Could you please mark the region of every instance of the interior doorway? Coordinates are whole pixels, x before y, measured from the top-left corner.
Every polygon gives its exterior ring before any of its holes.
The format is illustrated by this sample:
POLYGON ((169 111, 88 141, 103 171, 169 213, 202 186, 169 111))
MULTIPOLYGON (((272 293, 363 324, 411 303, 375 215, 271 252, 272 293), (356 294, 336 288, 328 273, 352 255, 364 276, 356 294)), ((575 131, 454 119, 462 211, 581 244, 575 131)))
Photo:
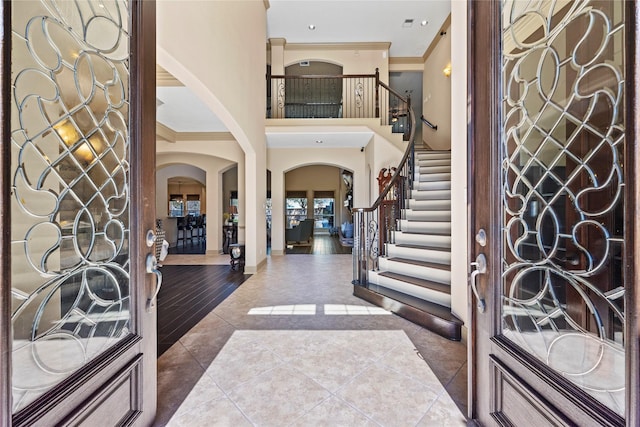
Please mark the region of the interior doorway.
POLYGON ((285 231, 286 253, 322 254, 351 253, 352 242, 352 222, 351 217, 353 176, 351 172, 335 166, 325 165, 308 165, 291 170, 285 174, 285 231))

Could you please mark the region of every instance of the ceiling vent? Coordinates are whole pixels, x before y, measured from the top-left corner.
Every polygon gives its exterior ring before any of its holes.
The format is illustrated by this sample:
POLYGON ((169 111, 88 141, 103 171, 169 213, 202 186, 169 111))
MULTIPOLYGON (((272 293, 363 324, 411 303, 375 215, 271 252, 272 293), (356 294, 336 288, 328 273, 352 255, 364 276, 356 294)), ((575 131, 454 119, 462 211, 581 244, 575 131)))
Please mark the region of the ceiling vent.
POLYGON ((414 20, 412 19, 405 19, 402 25, 402 27, 403 27, 407 28, 412 27, 414 20))
POLYGON ((310 61, 306 60, 308 61, 300 61, 299 64, 301 67, 306 67, 310 66, 310 61))

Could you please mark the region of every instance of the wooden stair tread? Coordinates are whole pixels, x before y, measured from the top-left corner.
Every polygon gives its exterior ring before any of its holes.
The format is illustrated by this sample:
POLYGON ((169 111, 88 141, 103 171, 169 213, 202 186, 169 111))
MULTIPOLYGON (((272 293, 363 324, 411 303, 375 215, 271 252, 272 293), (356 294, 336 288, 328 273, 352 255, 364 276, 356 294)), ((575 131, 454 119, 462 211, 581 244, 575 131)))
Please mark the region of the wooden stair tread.
POLYGON ((364 286, 355 284, 354 287, 354 295, 390 311, 442 336, 451 340, 461 341, 461 328, 463 324, 461 320, 451 313, 450 309, 435 303, 425 301, 415 297, 400 292, 385 288, 377 291, 371 290, 364 286))
POLYGON ((424 267, 437 269, 445 271, 450 271, 450 266, 448 265, 433 263, 432 262, 420 261, 405 258, 397 257, 389 258, 388 257, 388 261, 392 261, 424 267))
POLYGON ((451 248, 440 247, 432 246, 426 246, 411 244, 395 244, 396 247, 401 248, 419 249, 424 250, 428 250, 444 252, 451 252, 451 248))
POLYGON ((400 232, 404 234, 424 235, 425 236, 443 236, 450 237, 452 232, 448 231, 439 232, 435 231, 424 232, 410 231, 405 231, 399 230, 395 232, 400 232))
MULTIPOLYGON (((423 279, 418 278, 401 274, 390 272, 384 272, 379 274, 379 276, 385 277, 408 283, 423 288, 443 293, 450 295, 451 291, 450 285, 445 284, 423 279)), ((384 286, 383 284, 378 286, 384 286)))

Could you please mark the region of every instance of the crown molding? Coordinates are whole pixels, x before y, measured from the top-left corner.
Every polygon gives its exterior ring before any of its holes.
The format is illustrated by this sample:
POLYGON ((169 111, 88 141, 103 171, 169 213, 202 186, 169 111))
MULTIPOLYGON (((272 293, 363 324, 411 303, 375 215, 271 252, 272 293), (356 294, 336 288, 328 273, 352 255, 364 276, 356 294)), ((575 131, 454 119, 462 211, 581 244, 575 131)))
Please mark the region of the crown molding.
POLYGON ((398 71, 424 71, 424 61, 422 57, 389 57, 389 71, 397 72, 398 71))
POLYGON ((184 84, 177 79, 171 74, 159 65, 156 64, 156 85, 166 87, 175 87, 184 86, 184 84))
POLYGON ((309 51, 320 50, 387 50, 391 47, 391 42, 358 42, 354 43, 291 43, 286 45, 286 50, 298 50, 296 51, 305 50, 309 51))
POLYGON ((176 136, 178 141, 236 141, 232 134, 229 132, 178 132, 176 136))
POLYGON ((273 46, 282 46, 284 47, 287 43, 285 38, 269 38, 268 41, 268 45, 273 46))
POLYGON ((441 38, 440 33, 446 30, 450 31, 451 21, 451 14, 449 14, 437 32, 436 37, 434 38, 422 57, 424 63, 431 54, 437 45, 441 38))
POLYGON ((236 141, 232 134, 228 132, 178 132, 159 122, 156 122, 156 135, 157 139, 166 141, 172 143, 179 141, 236 141))
POLYGON ((156 138, 162 140, 172 143, 176 143, 176 137, 177 133, 168 127, 159 122, 156 122, 156 138))

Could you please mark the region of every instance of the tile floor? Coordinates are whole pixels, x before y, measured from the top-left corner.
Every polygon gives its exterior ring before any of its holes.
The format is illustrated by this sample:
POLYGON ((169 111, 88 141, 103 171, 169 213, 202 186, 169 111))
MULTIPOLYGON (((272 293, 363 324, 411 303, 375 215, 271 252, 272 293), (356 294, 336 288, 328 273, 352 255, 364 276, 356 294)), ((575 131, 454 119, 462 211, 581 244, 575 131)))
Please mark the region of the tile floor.
POLYGON ((264 268, 254 275, 158 359, 158 416, 155 425, 184 426, 242 425, 271 426, 456 426, 465 425, 467 376, 466 347, 463 343, 449 341, 353 296, 351 283, 352 259, 350 255, 288 255, 270 258, 264 268))

